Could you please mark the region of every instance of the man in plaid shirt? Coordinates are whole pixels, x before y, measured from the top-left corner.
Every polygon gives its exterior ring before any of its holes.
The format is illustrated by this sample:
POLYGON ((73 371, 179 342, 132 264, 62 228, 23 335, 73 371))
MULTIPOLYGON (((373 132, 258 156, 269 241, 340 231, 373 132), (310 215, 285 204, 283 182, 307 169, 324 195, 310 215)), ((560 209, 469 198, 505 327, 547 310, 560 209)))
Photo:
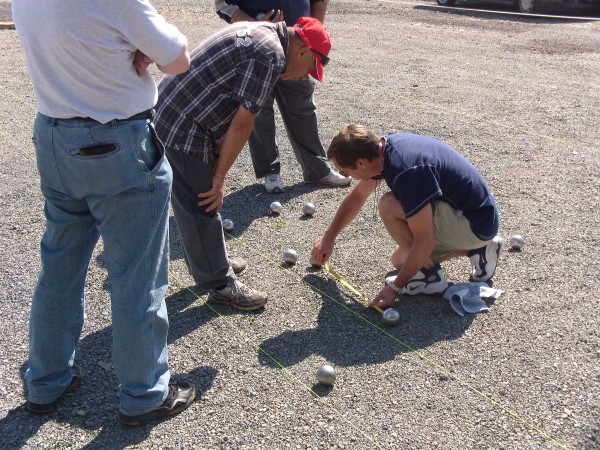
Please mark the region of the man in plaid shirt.
POLYGON ((314 18, 301 17, 293 27, 287 27, 285 23, 242 22, 223 29, 207 39, 193 51, 190 70, 184 74, 167 77, 160 83, 156 117, 156 131, 166 147, 166 153, 173 170, 173 183, 172 204, 189 270, 198 286, 209 291, 209 300, 227 304, 242 310, 250 310, 262 307, 267 301, 267 294, 249 288, 237 280, 227 255, 219 211, 223 203, 225 177, 246 143, 253 129, 255 117, 265 104, 278 80, 302 80, 310 76, 321 81, 331 46, 330 38, 323 24, 314 18))

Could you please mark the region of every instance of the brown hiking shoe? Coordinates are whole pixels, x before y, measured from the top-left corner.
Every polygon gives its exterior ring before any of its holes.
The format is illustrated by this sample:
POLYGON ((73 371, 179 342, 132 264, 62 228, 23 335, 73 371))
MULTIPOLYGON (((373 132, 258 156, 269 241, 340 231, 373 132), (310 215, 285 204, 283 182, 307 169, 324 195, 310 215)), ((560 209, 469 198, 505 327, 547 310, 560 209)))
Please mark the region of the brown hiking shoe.
POLYGON ((267 301, 267 294, 250 288, 236 279, 232 281, 224 288, 220 290, 214 289, 210 289, 208 299, 215 302, 229 305, 237 309, 244 310, 254 310, 263 307, 267 301))

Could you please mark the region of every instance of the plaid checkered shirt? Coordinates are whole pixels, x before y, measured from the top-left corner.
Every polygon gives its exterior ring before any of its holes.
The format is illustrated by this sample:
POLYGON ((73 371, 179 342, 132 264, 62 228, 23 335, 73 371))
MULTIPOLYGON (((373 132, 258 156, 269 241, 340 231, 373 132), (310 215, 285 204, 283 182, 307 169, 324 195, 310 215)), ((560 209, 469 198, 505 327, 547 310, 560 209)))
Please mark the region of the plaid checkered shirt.
POLYGON ((260 111, 281 73, 285 70, 288 41, 287 26, 282 22, 278 24, 241 22, 226 27, 210 37, 192 51, 190 70, 183 74, 165 77, 159 84, 159 97, 156 109, 155 127, 158 135, 165 146, 173 148, 212 164, 218 155, 219 147, 240 104, 255 115, 260 111))

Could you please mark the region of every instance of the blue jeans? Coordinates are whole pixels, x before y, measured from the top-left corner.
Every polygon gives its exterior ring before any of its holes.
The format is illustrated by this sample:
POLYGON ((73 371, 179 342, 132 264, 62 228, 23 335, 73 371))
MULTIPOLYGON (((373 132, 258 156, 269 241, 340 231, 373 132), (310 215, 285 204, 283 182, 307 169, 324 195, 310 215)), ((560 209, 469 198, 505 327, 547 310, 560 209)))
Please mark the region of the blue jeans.
POLYGON ((120 411, 128 415, 142 414, 159 406, 166 398, 170 377, 167 349, 168 318, 164 297, 168 282, 168 210, 172 179, 172 173, 159 141, 154 139, 153 129, 148 120, 114 121, 104 125, 90 120, 54 119, 38 113, 34 127, 34 141, 42 192, 45 198, 46 229, 41 242, 41 270, 33 298, 30 319, 29 366, 25 376, 29 390, 28 397, 31 402, 47 404, 59 397, 71 381, 76 346, 83 326, 85 276, 93 250, 101 235, 104 245, 104 258, 111 286, 113 353, 114 371, 119 381, 120 411))

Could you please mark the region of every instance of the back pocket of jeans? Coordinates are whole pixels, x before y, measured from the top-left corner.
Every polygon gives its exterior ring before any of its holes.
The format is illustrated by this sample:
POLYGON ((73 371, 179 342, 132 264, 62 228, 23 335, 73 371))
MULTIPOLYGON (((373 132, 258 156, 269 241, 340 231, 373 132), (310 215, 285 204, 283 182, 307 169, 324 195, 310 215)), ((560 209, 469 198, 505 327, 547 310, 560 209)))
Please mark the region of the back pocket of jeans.
POLYGON ((117 147, 115 144, 102 144, 88 147, 78 148, 74 153, 79 156, 88 157, 94 157, 106 155, 115 151, 117 147))

